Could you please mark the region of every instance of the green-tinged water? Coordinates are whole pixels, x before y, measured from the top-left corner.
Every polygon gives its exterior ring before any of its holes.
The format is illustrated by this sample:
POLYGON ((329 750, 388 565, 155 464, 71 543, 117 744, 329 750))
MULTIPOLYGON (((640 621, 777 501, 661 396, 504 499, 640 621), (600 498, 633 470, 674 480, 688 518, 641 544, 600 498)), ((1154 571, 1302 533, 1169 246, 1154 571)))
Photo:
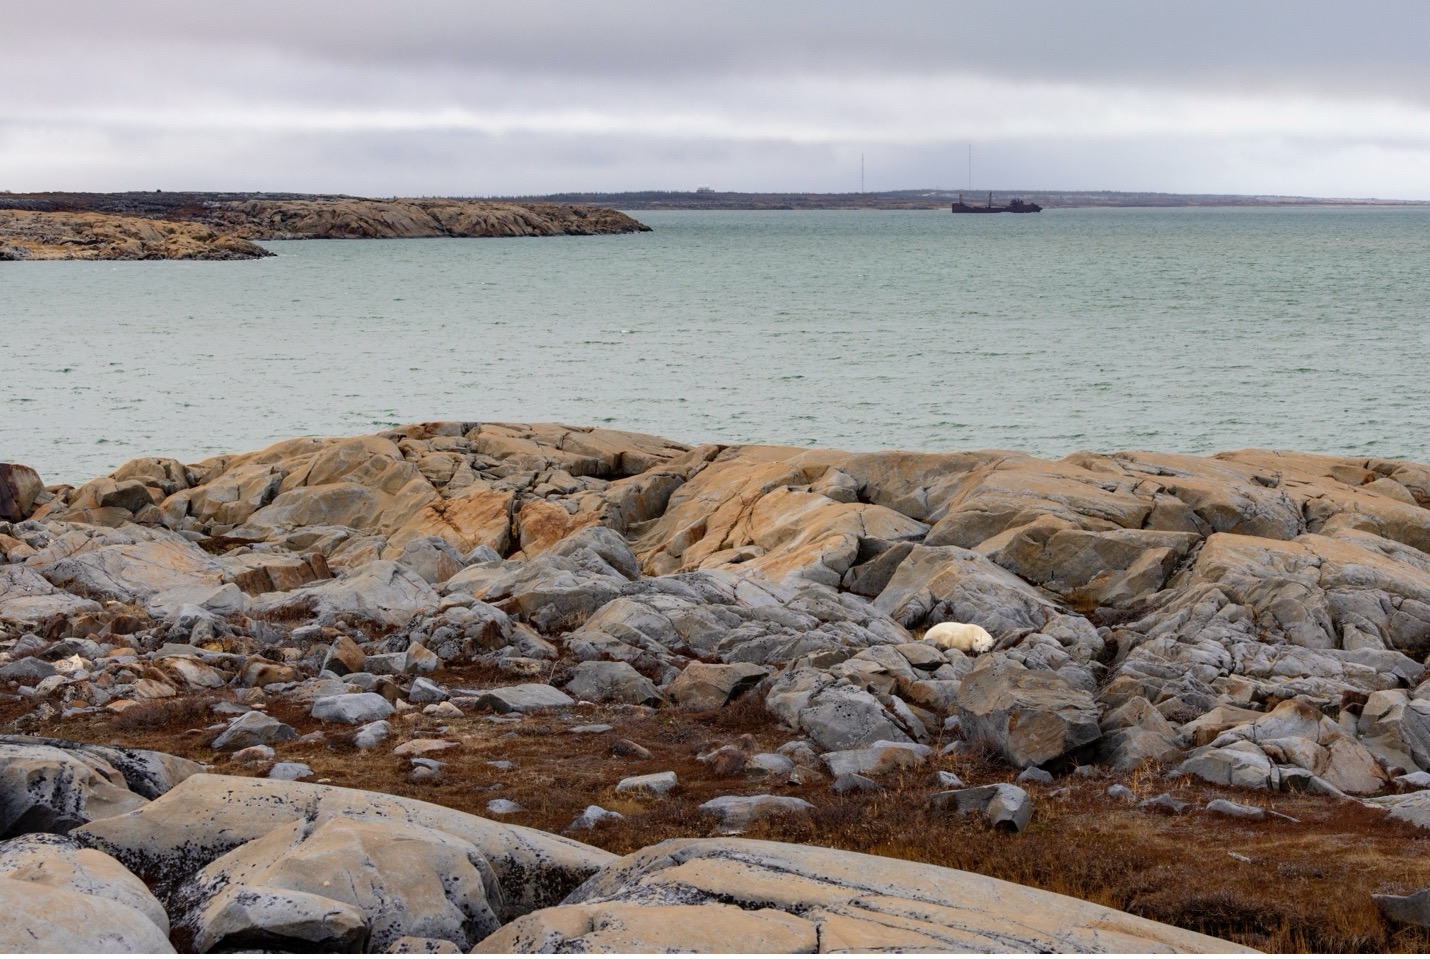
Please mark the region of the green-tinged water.
POLYGON ((638 214, 655 232, 628 236, 515 240, 306 241, 268 244, 278 257, 253 262, 15 263, 0 265, 0 460, 33 464, 48 481, 84 479, 139 455, 162 454, 190 460, 301 434, 347 434, 425 419, 560 421, 641 430, 687 441, 763 441, 853 448, 1020 449, 1043 455, 1136 448, 1202 453, 1253 446, 1430 460, 1430 210, 1343 208, 1051 210, 1035 216, 956 216, 943 212, 671 212, 638 214))

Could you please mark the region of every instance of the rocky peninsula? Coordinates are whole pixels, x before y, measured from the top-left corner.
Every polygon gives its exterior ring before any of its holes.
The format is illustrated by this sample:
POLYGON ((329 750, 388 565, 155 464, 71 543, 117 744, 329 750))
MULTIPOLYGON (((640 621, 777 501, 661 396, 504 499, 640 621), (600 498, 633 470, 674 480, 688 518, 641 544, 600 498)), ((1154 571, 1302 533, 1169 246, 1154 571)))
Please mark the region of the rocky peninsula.
POLYGON ((138 259, 251 259, 270 255, 256 240, 360 238, 507 237, 617 234, 645 231, 650 228, 615 210, 579 204, 523 203, 434 198, 378 200, 352 197, 279 194, 0 194, 0 260, 75 259, 133 260, 138 259))
POLYGON ((28 467, 0 463, 0 892, 9 915, 0 947, 23 950, 705 951, 1425 951, 1430 935, 1430 673, 1430 466, 1401 461, 1245 449, 1206 457, 1140 452, 1076 453, 1055 461, 999 450, 939 454, 680 443, 654 436, 564 425, 430 422, 352 438, 301 438, 191 464, 145 457, 80 486, 48 486, 28 467), (978 623, 995 640, 991 651, 967 654, 923 638, 941 622, 978 623))

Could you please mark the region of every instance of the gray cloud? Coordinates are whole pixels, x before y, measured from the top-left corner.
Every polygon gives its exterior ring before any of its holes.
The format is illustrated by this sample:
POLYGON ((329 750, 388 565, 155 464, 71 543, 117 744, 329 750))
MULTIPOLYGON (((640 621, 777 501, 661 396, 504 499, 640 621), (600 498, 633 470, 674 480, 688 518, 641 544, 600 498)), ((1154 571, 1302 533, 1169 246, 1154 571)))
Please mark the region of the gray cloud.
POLYGON ((0 187, 29 188, 211 188, 335 190, 376 193, 526 193, 573 189, 690 188, 699 183, 738 189, 854 189, 859 154, 871 160, 870 188, 960 185, 967 142, 976 141, 986 186, 1426 197, 1430 156, 1430 4, 1417 0, 1349 5, 1318 0, 1186 4, 1039 0, 998 3, 725 2, 706 6, 665 1, 606 4, 528 0, 518 4, 411 0, 401 3, 251 0, 240 6, 162 0, 42 4, 0 0, 0 29, 10 41, 0 83, 19 94, 0 99, 0 187))

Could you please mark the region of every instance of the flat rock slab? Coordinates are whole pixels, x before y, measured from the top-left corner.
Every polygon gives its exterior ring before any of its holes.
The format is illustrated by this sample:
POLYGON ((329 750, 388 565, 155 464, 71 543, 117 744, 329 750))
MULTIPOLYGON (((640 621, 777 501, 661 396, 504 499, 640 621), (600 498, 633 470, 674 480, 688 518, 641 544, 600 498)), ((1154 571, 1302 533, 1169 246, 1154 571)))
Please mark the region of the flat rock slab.
POLYGON ((1238 945, 1076 899, 971 873, 919 863, 810 846, 737 839, 675 839, 655 845, 615 862, 590 879, 562 905, 532 913, 501 929, 477 948, 484 952, 594 951, 645 952, 679 951, 693 944, 709 951, 895 951, 1012 953, 1057 952, 1084 953, 1247 952, 1238 945))
POLYGON ((420 801, 320 784, 204 774, 193 776, 158 799, 129 814, 96 821, 71 833, 82 843, 113 855, 133 871, 178 882, 244 843, 266 836, 280 827, 304 820, 315 827, 334 817, 415 825, 445 833, 471 844, 481 853, 500 892, 493 908, 504 922, 524 912, 556 903, 595 871, 616 858, 609 853, 570 839, 519 826, 507 825, 420 801))
POLYGON ((354 725, 365 724, 384 719, 393 714, 394 710, 384 697, 376 693, 347 693, 320 699, 313 704, 311 715, 315 718, 323 721, 354 725))
POLYGON ((502 713, 519 712, 570 707, 575 705, 575 700, 555 687, 545 684, 528 683, 480 691, 470 696, 476 708, 489 709, 502 713))
POLYGON ((846 775, 875 776, 918 767, 923 764, 932 753, 932 747, 920 744, 879 741, 868 747, 860 749, 836 751, 822 754, 821 758, 835 777, 846 775))
POLYGON ((662 797, 668 795, 677 784, 677 775, 672 771, 628 777, 619 781, 615 787, 615 792, 662 797))
POLYGON ((718 830, 725 834, 732 834, 743 830, 751 821, 769 816, 804 812, 814 808, 812 804, 800 798, 774 795, 756 795, 752 796, 723 796, 707 801, 698 807, 700 811, 716 814, 719 820, 718 830))

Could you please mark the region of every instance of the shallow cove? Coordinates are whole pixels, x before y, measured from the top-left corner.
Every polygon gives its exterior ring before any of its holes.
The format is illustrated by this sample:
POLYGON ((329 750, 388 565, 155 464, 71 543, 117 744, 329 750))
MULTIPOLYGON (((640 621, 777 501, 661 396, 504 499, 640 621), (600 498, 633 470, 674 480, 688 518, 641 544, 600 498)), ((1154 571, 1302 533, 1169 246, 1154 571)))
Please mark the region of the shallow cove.
POLYGON ((682 440, 765 441, 853 448, 1013 448, 1050 456, 1076 449, 1144 448, 1200 453, 1249 446, 1426 459, 1430 452, 1420 413, 1430 404, 1430 212, 1413 208, 1048 210, 1034 217, 955 217, 941 211, 640 212, 653 234, 514 240, 303 241, 266 244, 278 257, 241 263, 26 263, 5 265, 0 283, 0 460, 30 463, 51 483, 105 473, 132 456, 163 453, 189 460, 299 434, 352 434, 419 419, 556 420, 642 430, 682 440))

